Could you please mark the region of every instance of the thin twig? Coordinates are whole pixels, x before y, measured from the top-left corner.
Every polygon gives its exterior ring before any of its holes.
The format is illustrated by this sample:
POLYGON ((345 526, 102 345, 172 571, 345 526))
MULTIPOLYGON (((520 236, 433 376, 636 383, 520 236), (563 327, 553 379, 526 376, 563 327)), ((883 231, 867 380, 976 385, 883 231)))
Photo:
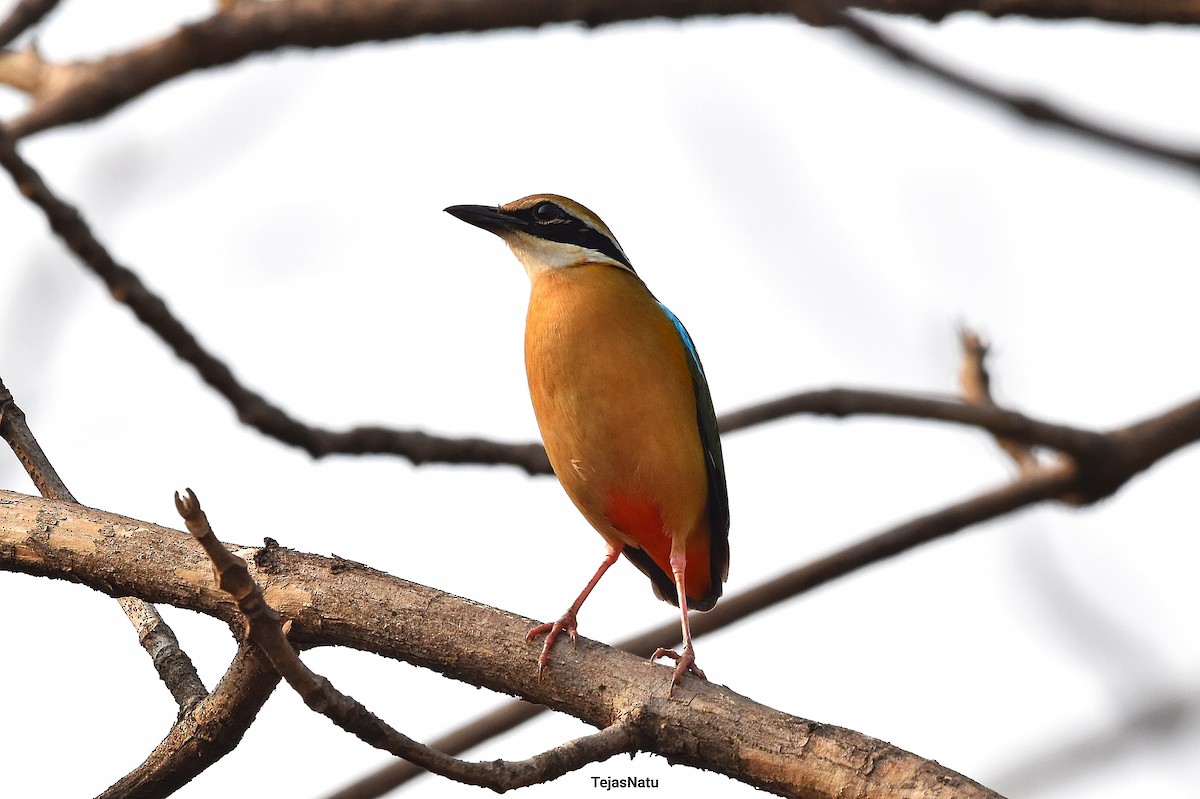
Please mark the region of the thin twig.
POLYGON ((273 665, 308 706, 367 743, 419 764, 429 770, 460 782, 487 787, 499 792, 551 780, 591 763, 600 762, 622 752, 635 751, 634 715, 624 716, 598 733, 573 740, 524 761, 464 762, 420 744, 389 726, 352 698, 338 691, 327 679, 307 669, 286 637, 280 614, 270 607, 241 558, 229 552, 214 534, 195 494, 188 488, 186 497, 175 496, 176 506, 192 536, 198 540, 210 558, 217 584, 235 600, 247 623, 247 635, 266 655, 273 665))
POLYGON ((831 21, 873 48, 890 56, 903 65, 928 74, 944 84, 1003 108, 1032 123, 1056 127, 1123 151, 1185 168, 1193 172, 1200 171, 1200 151, 1192 148, 1175 147, 1098 123, 1035 96, 1008 92, 942 64, 901 43, 875 25, 868 23, 863 16, 848 13, 831 0, 817 0, 831 21))

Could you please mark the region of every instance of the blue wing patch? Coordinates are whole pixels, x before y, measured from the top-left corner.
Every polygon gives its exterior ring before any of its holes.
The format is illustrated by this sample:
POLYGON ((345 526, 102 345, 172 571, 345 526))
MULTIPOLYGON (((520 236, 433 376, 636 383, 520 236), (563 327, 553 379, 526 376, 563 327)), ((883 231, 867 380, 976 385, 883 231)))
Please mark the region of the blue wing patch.
POLYGON ((682 322, 663 303, 657 302, 676 329, 688 355, 688 365, 695 393, 698 429, 705 454, 709 493, 708 510, 712 540, 710 547, 713 593, 706 601, 707 607, 697 604, 695 609, 706 610, 713 605, 722 592, 722 584, 727 577, 729 556, 728 545, 729 514, 728 497, 721 444, 718 432, 717 420, 704 370, 694 343, 682 322))

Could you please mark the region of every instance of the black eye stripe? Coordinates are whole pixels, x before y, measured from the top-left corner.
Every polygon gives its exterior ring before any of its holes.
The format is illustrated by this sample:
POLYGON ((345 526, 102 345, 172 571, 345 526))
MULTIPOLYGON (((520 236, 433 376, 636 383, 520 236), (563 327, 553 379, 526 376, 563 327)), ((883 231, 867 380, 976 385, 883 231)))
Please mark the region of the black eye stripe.
POLYGON ((512 216, 526 223, 526 230, 533 235, 547 240, 570 244, 594 250, 633 270, 632 265, 614 241, 556 204, 547 201, 539 204, 530 209, 513 212, 512 216))

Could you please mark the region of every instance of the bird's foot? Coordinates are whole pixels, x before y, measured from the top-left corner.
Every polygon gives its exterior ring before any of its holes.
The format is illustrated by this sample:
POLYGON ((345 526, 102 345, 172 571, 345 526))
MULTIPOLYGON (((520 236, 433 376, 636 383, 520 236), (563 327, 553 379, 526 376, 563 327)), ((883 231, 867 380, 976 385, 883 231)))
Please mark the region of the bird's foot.
POLYGON ((672 682, 672 691, 675 686, 679 685, 684 674, 690 673, 703 680, 707 679, 703 671, 696 665, 694 651, 689 645, 681 654, 666 648, 658 648, 650 660, 656 660, 661 657, 668 657, 676 662, 672 682))
POLYGON ((577 621, 574 613, 569 611, 553 623, 546 623, 536 626, 527 633, 526 642, 531 642, 539 635, 545 632, 546 636, 538 662, 537 674, 540 682, 549 662, 551 649, 558 636, 565 631, 568 635, 573 645, 576 645, 577 631, 577 621))

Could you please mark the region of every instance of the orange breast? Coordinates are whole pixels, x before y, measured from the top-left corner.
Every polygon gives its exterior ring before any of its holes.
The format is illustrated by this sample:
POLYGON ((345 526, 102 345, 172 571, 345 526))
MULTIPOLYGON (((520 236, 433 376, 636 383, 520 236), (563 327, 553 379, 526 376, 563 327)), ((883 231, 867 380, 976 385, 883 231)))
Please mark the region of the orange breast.
POLYGON ((674 326, 638 278, 625 271, 602 265, 585 265, 538 274, 533 282, 526 332, 526 363, 532 400, 549 458, 566 492, 595 529, 615 546, 642 549, 653 563, 630 556, 652 579, 661 596, 664 576, 671 596, 669 557, 673 546, 684 550, 687 558, 685 593, 697 601, 711 592, 705 458, 697 426, 695 392, 682 343, 674 326))

